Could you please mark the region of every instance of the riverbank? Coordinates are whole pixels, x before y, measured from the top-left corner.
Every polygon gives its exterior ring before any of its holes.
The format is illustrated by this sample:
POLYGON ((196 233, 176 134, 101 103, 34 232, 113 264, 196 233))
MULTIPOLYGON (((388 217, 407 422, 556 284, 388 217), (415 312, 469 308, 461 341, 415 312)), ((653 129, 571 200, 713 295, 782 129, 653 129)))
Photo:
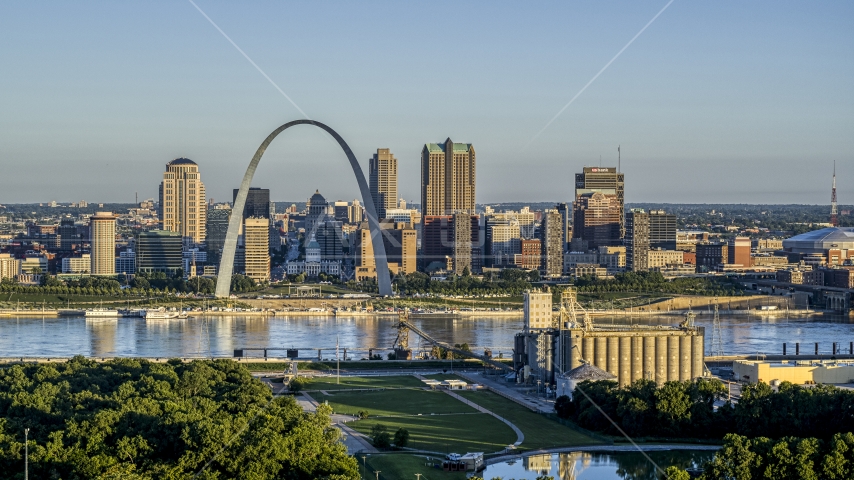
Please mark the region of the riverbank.
MULTIPOLYGON (((396 317, 400 314, 395 311, 378 311, 374 312, 340 311, 323 310, 319 311, 305 310, 269 310, 223 309, 221 310, 191 310, 186 312, 188 316, 197 318, 202 317, 225 316, 231 317, 240 316, 285 317, 326 317, 330 318, 341 317, 345 318, 360 317, 396 317)), ((410 314, 414 318, 453 317, 480 317, 493 318, 497 317, 522 318, 522 311, 484 311, 457 311, 449 312, 441 311, 410 314)), ((12 310, 0 310, 0 317, 23 316, 57 317, 62 316, 85 316, 85 310, 63 309, 14 309, 12 310)), ((140 315, 119 315, 115 318, 138 318, 140 315)))

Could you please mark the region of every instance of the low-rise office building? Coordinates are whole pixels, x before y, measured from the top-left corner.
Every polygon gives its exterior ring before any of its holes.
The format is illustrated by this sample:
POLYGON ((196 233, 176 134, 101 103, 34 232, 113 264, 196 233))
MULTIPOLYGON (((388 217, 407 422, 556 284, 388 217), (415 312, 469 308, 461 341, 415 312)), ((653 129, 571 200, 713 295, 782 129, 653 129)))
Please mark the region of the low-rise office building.
POLYGON ((839 384, 854 383, 854 362, 828 361, 785 361, 779 362, 738 360, 733 363, 733 373, 736 380, 751 383, 761 383, 774 384, 785 381, 795 384, 839 384))
POLYGON ((80 274, 91 273, 91 259, 90 254, 83 254, 79 257, 67 257, 62 259, 61 273, 66 274, 80 274))

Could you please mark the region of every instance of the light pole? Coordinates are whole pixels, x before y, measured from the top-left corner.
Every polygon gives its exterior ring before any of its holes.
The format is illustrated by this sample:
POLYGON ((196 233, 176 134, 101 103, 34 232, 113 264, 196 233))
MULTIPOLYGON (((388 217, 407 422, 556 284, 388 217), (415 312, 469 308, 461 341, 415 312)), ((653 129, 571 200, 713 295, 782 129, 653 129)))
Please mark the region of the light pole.
POLYGON ((25 480, 28 480, 28 436, 29 428, 25 428, 24 430, 25 436, 25 480))
POLYGON ((366 456, 361 456, 361 457, 363 461, 362 478, 364 478, 366 471, 366 456))
POLYGON ((379 480, 379 474, 382 472, 380 471, 375 471, 376 476, 376 480, 379 480))

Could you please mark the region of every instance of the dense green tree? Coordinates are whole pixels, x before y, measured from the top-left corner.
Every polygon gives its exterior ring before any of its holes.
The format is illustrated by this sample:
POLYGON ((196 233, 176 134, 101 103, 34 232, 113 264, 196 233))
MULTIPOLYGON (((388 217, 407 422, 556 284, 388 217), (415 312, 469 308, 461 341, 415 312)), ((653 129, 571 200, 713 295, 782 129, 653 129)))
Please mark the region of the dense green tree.
POLYGON ((558 417, 565 419, 569 418, 572 412, 572 402, 569 397, 565 395, 561 395, 555 399, 554 410, 558 417))
POLYGON ((77 357, 63 364, 17 365, 0 370, 0 469, 6 474, 20 472, 23 452, 23 428, 30 428, 30 478, 168 479, 213 478, 279 479, 358 478, 358 465, 338 440, 339 432, 331 426, 331 409, 323 404, 312 414, 304 413, 291 396, 276 396, 242 366, 229 360, 156 363, 131 358, 100 363, 77 357))
POLYGON ((387 430, 386 426, 381 424, 375 424, 371 429, 371 439, 374 446, 381 449, 390 447, 391 443, 391 437, 387 430))
POLYGON ((393 440, 395 447, 400 448, 406 447, 408 443, 409 437, 409 433, 407 429, 400 427, 394 434, 393 440))
POLYGON ((668 480, 690 480, 691 478, 690 474, 686 471, 679 468, 675 466, 671 466, 666 468, 664 474, 664 478, 668 480))

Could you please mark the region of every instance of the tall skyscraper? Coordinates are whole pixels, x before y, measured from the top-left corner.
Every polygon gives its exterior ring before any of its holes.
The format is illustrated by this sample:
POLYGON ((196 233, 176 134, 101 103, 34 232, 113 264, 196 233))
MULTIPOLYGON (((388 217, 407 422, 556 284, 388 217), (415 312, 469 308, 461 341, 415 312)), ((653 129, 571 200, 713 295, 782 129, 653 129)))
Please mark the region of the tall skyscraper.
POLYGON ((398 194, 397 175, 397 160, 388 148, 379 148, 370 160, 369 165, 369 178, 371 195, 379 218, 385 218, 387 209, 393 209, 397 207, 398 194))
POLYGON ((555 207, 561 216, 562 226, 562 234, 565 244, 564 249, 567 250, 571 239, 571 228, 570 228, 572 217, 572 212, 571 205, 564 203, 558 203, 555 207))
POLYGON ((625 238, 626 254, 626 265, 629 271, 649 271, 650 233, 651 216, 642 209, 632 209, 626 216, 626 234, 625 238))
MULTIPOLYGON (((271 214, 270 189, 250 187, 244 208, 243 217, 245 219, 252 217, 269 218, 271 214)), ((235 199, 240 189, 233 189, 233 202, 235 199)))
POLYGON ((473 255, 472 248, 472 229, 477 227, 477 225, 472 225, 470 215, 466 213, 457 213, 453 215, 453 272, 458 275, 462 275, 466 271, 471 272, 473 267, 472 262, 473 255))
POLYGON ((548 277, 558 277, 562 275, 563 269, 563 261, 564 239, 562 234, 563 222, 561 215, 556 209, 548 209, 543 212, 543 217, 540 232, 540 237, 543 255, 542 268, 542 275, 548 277))
POLYGON ((455 143, 449 138, 442 144, 427 143, 423 148, 421 162, 421 206, 423 218, 427 216, 442 215, 452 215, 458 213, 475 214, 475 150, 471 144, 455 143))
POLYGON ((270 226, 269 218, 250 217, 244 220, 244 235, 245 257, 244 269, 247 276, 258 282, 268 282, 270 278, 269 230, 270 226))
MULTIPOLYGON (((613 167, 584 167, 583 172, 575 175, 575 191, 576 203, 580 196, 589 193, 601 193, 607 195, 614 195, 618 204, 619 216, 619 236, 611 245, 618 245, 620 240, 625 236, 624 186, 624 174, 619 172, 617 168, 613 167)), ((587 239, 579 236, 573 233, 573 238, 580 238, 587 239)))
POLYGON ((596 249, 601 246, 618 246, 622 244, 622 236, 620 235, 622 207, 616 195, 597 192, 587 192, 577 195, 574 207, 573 238, 582 240, 582 243, 586 243, 589 249, 596 249))
POLYGON ((166 164, 166 168, 160 188, 160 217, 163 230, 177 232, 190 239, 195 243, 203 243, 206 235, 206 218, 207 210, 205 188, 201 180, 198 165, 190 159, 184 158, 178 158, 166 164))
POLYGON ((224 246, 225 240, 227 234, 228 226, 232 210, 223 206, 218 205, 208 210, 206 222, 206 237, 207 263, 218 265, 222 250, 224 246))
POLYGON ((115 275, 116 217, 110 212, 98 212, 90 218, 91 265, 91 275, 115 275))

